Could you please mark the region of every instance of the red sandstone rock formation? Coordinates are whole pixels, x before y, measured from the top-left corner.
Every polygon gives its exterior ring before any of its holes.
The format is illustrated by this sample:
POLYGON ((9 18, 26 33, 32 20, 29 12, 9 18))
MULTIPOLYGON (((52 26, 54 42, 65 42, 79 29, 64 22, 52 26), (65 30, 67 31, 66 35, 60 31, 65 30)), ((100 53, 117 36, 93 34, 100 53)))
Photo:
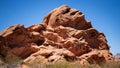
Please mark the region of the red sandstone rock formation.
POLYGON ((85 20, 84 15, 83 13, 75 9, 71 9, 71 8, 65 5, 64 5, 54 10, 47 15, 46 15, 41 24, 33 25, 29 27, 25 28, 24 26, 19 24, 15 25, 12 26, 7 29, 3 30, 5 31, 0 32, 0 54, 4 56, 6 56, 15 55, 24 59, 24 62, 31 63, 35 61, 36 59, 43 62, 56 62, 60 60, 72 61, 79 60, 80 60, 81 64, 91 64, 96 63, 98 64, 102 62, 113 61, 114 59, 112 55, 109 51, 109 47, 107 43, 107 41, 104 34, 100 32, 93 28, 90 22, 85 20))

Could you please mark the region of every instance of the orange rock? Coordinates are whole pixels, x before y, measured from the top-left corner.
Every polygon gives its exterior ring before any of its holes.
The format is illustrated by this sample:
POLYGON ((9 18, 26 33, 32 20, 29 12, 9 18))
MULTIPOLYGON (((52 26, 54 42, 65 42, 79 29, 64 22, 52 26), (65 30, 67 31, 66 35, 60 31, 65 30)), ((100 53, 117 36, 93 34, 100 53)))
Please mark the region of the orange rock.
POLYGON ((0 33, 0 54, 5 56, 10 55, 15 55, 19 57, 23 58, 24 62, 32 63, 41 61, 46 63, 47 62, 56 62, 60 60, 72 61, 79 60, 80 60, 81 64, 93 64, 95 63, 100 64, 101 62, 114 61, 114 57, 113 56, 109 51, 110 48, 108 44, 104 34, 100 32, 93 28, 90 22, 85 20, 84 15, 84 14, 76 9, 72 9, 69 7, 65 5, 61 6, 62 7, 57 8, 46 15, 44 19, 43 20, 42 24, 33 25, 27 28, 20 24, 12 26, 5 30, 1 32, 0 33))
POLYGON ((80 13, 79 11, 75 9, 71 9, 71 8, 65 5, 62 6, 54 10, 45 17, 42 23, 47 25, 47 27, 55 28, 56 27, 61 25, 66 27, 70 27, 78 29, 87 29, 92 27, 90 22, 87 22, 84 18, 84 16, 81 11, 80 13))

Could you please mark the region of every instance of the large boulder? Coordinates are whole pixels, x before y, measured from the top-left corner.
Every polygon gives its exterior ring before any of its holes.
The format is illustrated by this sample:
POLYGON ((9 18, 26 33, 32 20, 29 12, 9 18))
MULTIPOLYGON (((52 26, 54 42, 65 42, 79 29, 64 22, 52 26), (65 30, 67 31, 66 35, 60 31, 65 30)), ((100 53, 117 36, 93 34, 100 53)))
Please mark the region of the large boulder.
POLYGON ((84 14, 76 9, 72 9, 69 7, 65 5, 55 9, 46 15, 41 24, 38 24, 27 27, 27 28, 22 25, 18 24, 10 27, 1 32, 0 33, 0 54, 4 56, 16 55, 17 56, 22 58, 24 63, 44 62, 56 62, 60 60, 73 61, 80 60, 81 64, 93 64, 95 63, 100 64, 101 62, 114 61, 114 57, 113 56, 110 52, 109 50, 110 48, 105 37, 104 33, 100 32, 94 28, 92 26, 90 22, 85 20, 84 15, 84 14))

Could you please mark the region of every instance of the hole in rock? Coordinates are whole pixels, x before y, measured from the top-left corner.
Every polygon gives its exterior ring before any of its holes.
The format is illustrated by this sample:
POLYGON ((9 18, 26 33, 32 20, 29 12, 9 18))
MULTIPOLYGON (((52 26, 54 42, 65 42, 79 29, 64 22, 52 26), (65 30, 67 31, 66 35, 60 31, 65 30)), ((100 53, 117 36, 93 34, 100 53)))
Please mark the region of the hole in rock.
POLYGON ((64 12, 63 10, 63 14, 65 14, 69 12, 70 10, 70 8, 66 9, 64 12))
POLYGON ((70 15, 75 15, 76 13, 77 12, 74 12, 70 13, 70 15))
POLYGON ((67 55, 64 55, 64 58, 68 61, 74 61, 76 59, 73 57, 71 57, 67 55))
POLYGON ((91 32, 89 36, 89 37, 93 38, 91 37, 96 37, 96 32, 91 32))
POLYGON ((43 44, 44 42, 44 40, 40 40, 35 43, 39 46, 43 44))
POLYGON ((48 58, 54 54, 51 53, 47 55, 45 55, 45 58, 48 58))
POLYGON ((17 27, 12 31, 15 31, 19 29, 19 27, 17 27))
POLYGON ((53 59, 51 60, 49 61, 52 62, 55 60, 53 59))
POLYGON ((57 17, 56 22, 59 20, 57 17))

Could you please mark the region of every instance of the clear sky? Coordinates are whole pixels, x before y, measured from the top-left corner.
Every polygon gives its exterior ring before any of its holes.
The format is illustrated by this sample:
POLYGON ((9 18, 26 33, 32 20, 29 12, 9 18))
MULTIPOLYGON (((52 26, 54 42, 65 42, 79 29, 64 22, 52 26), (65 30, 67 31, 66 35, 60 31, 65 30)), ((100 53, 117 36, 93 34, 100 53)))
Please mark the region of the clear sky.
POLYGON ((6 28, 7 28, 12 25, 17 24, 22 24, 26 26, 29 26, 33 24, 38 24, 42 22, 42 20, 46 14, 55 8, 59 7, 60 6, 65 4, 71 7, 71 8, 75 8, 81 11, 85 14, 85 18, 90 21, 92 22, 93 27, 100 31, 104 33, 108 41, 108 43, 111 47, 110 51, 114 54, 118 53, 119 52, 120 54, 120 0, 0 0, 0 31, 1 31, 6 28))

